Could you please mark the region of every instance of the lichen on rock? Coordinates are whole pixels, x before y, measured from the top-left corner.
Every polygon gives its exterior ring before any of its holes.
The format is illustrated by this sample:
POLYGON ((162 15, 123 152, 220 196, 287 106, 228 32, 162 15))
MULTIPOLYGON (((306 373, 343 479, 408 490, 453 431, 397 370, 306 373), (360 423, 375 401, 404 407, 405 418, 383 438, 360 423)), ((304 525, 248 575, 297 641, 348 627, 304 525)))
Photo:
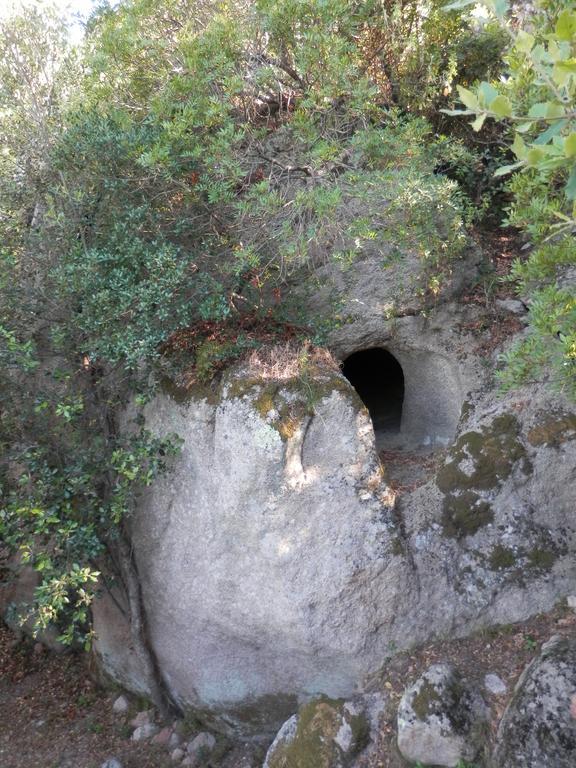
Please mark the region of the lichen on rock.
POLYGON ((398 747, 402 755, 408 760, 425 764, 452 767, 475 758, 480 750, 486 729, 487 709, 479 694, 471 689, 454 669, 449 664, 435 664, 430 667, 417 681, 404 692, 398 710, 398 747))
POLYGON ((543 646, 541 653, 525 670, 516 686, 514 694, 500 722, 492 768, 574 768, 576 752, 576 639, 555 637, 543 646))

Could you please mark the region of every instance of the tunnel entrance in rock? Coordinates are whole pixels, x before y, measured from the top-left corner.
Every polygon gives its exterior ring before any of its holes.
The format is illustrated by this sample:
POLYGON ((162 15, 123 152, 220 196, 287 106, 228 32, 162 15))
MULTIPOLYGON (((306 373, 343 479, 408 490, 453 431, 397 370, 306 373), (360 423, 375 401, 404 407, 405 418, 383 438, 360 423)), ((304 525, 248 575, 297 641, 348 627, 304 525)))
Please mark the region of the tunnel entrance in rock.
POLYGON ((346 358, 342 367, 343 374, 354 388, 369 411, 377 438, 398 434, 401 428, 405 386, 402 366, 392 354, 383 348, 373 348, 358 351, 346 358))

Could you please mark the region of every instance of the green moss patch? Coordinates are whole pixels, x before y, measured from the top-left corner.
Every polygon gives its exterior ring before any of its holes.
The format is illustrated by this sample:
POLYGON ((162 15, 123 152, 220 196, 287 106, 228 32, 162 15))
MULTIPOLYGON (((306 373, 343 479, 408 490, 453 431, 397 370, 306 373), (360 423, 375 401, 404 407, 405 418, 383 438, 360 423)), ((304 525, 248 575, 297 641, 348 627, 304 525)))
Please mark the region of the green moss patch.
POLYGON ((165 375, 160 381, 160 390, 179 404, 187 404, 194 400, 207 400, 210 404, 217 405, 220 399, 218 392, 211 386, 198 383, 191 384, 190 386, 181 386, 165 375))
POLYGON ((318 403, 336 391, 343 393, 359 408, 365 408, 351 386, 341 376, 326 376, 325 374, 316 378, 305 376, 279 380, 268 380, 251 377, 237 377, 230 382, 227 392, 228 399, 248 397, 261 418, 278 431, 284 441, 292 437, 306 416, 313 416, 318 403))
POLYGON ((491 490, 510 476, 515 463, 526 456, 526 451, 518 439, 520 426, 516 416, 506 414, 498 417, 481 431, 472 431, 464 434, 459 438, 450 454, 450 458, 437 475, 437 482, 440 489, 445 493, 470 490, 491 490))
POLYGON ((430 715, 434 713, 441 702, 441 697, 436 687, 426 679, 411 701, 412 708, 419 720, 426 721, 430 715))
POLYGON ((303 706, 299 711, 296 733, 292 741, 279 745, 269 759, 269 768, 342 768, 349 763, 350 758, 356 754, 365 746, 368 736, 368 725, 364 715, 353 715, 345 708, 343 700, 336 700, 323 696, 303 706), (345 754, 335 740, 343 726, 348 727, 352 735, 350 748, 345 754))
POLYGON ((558 557, 556 553, 550 549, 539 548, 537 547, 528 552, 528 560, 527 567, 531 569, 544 570, 549 570, 552 568, 558 557))
POLYGON ((447 494, 444 500, 442 522, 444 534, 449 537, 458 539, 473 535, 479 530, 493 521, 494 515, 491 505, 477 494, 471 491, 465 491, 458 495, 447 494))
POLYGON ((489 558, 489 562, 491 570, 504 570, 513 567, 516 563, 516 557, 513 551, 509 548, 501 545, 497 545, 492 552, 489 558))

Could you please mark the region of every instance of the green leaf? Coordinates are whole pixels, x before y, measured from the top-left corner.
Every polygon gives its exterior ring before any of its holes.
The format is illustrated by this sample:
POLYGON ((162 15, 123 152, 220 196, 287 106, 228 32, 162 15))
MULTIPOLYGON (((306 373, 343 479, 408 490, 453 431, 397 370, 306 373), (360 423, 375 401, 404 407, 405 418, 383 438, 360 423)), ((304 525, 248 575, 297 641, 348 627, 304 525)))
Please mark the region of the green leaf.
POLYGON ((576 60, 572 59, 568 61, 559 62, 554 65, 552 73, 552 77, 555 83, 562 87, 567 84, 571 76, 576 75, 576 60))
POLYGON ((531 106, 528 112, 528 117, 539 118, 544 118, 546 115, 548 107, 548 102, 537 102, 531 106))
POLYGON ((511 117, 513 113, 512 108, 511 102, 507 97, 500 95, 495 98, 489 105, 489 109, 500 118, 511 117))
POLYGON ((457 88, 459 96, 461 100, 467 107, 473 111, 477 111, 479 107, 479 103, 478 99, 474 93, 467 89, 459 85, 458 84, 457 88))
POLYGON ((486 119, 487 115, 486 113, 481 113, 470 125, 472 126, 473 130, 477 132, 480 131, 483 126, 486 119))
POLYGON ((559 134, 562 130, 569 122, 569 120, 559 120, 554 123, 545 131, 539 136, 535 139, 534 144, 538 145, 542 145, 546 144, 553 138, 559 134))
POLYGON ((468 6, 476 4, 477 0, 456 0, 456 2, 453 2, 447 5, 442 7, 442 11, 460 10, 468 6))
POLYGON ((576 36, 576 12, 572 12, 568 10, 564 10, 559 16, 555 28, 556 36, 561 40, 571 41, 574 36, 576 36))
POLYGON ((565 156, 569 158, 576 157, 576 132, 572 132, 564 141, 564 150, 565 156))
POLYGON ((506 175, 523 166, 525 162, 520 161, 513 164, 506 165, 499 168, 493 173, 494 177, 498 177, 506 175))
POLYGON ((529 167, 536 167, 541 162, 545 159, 546 155, 545 151, 541 148, 537 147, 533 147, 529 149, 526 155, 526 162, 529 167))
POLYGON ((482 82, 478 88, 478 93, 480 97, 480 103, 484 106, 486 106, 496 99, 499 95, 498 91, 491 84, 487 82, 482 82))
POLYGON ((571 171, 565 190, 566 197, 571 200, 576 200, 576 165, 574 165, 571 171))
POLYGON ((528 54, 532 49, 534 45, 535 40, 534 36, 520 29, 516 38, 515 45, 516 49, 521 52, 528 54))
POLYGON ((474 114, 475 112, 471 110, 455 110, 441 109, 440 112, 446 114, 450 116, 457 116, 474 114))
POLYGON ((527 148, 525 143, 521 136, 520 137, 517 133, 511 148, 514 153, 519 160, 525 160, 527 153, 527 148))
POLYGON ((495 13, 498 17, 502 17, 508 12, 509 8, 509 4, 508 0, 491 0, 491 4, 495 13))
POLYGON ((556 119, 565 116, 565 110, 564 106, 559 102, 555 101, 547 102, 546 119, 556 119))
POLYGON ((525 133, 529 131, 533 127, 534 123, 532 122, 526 122, 516 126, 515 131, 521 133, 525 133))

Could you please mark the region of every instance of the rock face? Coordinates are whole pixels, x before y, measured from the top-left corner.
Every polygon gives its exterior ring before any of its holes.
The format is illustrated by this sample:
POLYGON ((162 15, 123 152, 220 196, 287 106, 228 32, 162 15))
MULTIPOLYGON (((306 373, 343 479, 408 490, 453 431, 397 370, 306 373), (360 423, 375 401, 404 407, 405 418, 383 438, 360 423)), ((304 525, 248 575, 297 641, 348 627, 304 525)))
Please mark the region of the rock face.
POLYGON ((501 721, 492 768, 574 768, 576 752, 576 638, 554 638, 544 646, 540 655, 527 668, 519 680, 512 699, 501 721))
MULTIPOLYGON (((133 519, 133 536, 152 640, 166 684, 179 703, 217 712, 257 730, 276 727, 296 710, 299 697, 323 693, 335 697, 350 693, 362 676, 379 665, 391 636, 378 630, 383 624, 391 628, 399 614, 408 576, 407 563, 397 550, 398 526, 392 512, 392 495, 382 479, 369 417, 353 390, 337 371, 316 377, 312 415, 309 386, 301 380, 268 381, 241 374, 229 377, 218 404, 196 399, 181 405, 162 395, 148 411, 148 425, 156 432, 180 434, 185 440, 175 470, 156 484, 133 519)), ((96 605, 97 643, 108 671, 121 680, 132 661, 129 644, 114 644, 114 636, 125 636, 110 618, 112 609, 108 604, 104 621, 100 621, 96 605)), ((136 685, 142 689, 146 682, 140 677, 136 685)))
POLYGON ((360 706, 355 703, 321 697, 305 705, 283 725, 268 751, 263 768, 304 768, 309 765, 318 768, 344 768, 350 765, 353 759, 366 744, 369 734, 369 723, 360 706))
POLYGON ((398 712, 398 748, 407 760, 428 765, 455 767, 464 761, 471 761, 476 757, 485 738, 487 709, 479 696, 470 690, 450 666, 445 664, 437 664, 430 667, 403 695, 398 712))
MULTIPOLYGON (((168 394, 159 395, 146 409, 147 426, 158 434, 178 433, 184 441, 173 471, 148 490, 131 524, 151 639, 165 683, 180 705, 200 710, 209 725, 250 733, 271 733, 309 697, 321 694, 336 698, 350 696, 364 677, 378 669, 392 648, 404 649, 438 634, 462 635, 486 626, 520 620, 551 607, 559 598, 574 593, 576 536, 573 492, 576 469, 576 417, 563 400, 533 386, 497 400, 464 352, 471 340, 455 341, 452 333, 428 330, 428 338, 420 341, 423 365, 438 349, 458 388, 448 390, 464 400, 454 438, 434 479, 397 499, 385 480, 387 468, 379 463, 370 418, 351 385, 335 369, 281 377, 243 367, 229 370, 218 395, 192 396, 180 403, 168 394)), ((96 646, 106 670, 129 689, 145 693, 148 685, 131 650, 123 616, 109 599, 95 604, 96 646)), ((389 345, 408 345, 420 320, 411 317, 396 325, 389 345)), ((438 401, 430 400, 431 411, 438 411, 438 401)), ((423 420, 426 402, 418 405, 423 420)))

